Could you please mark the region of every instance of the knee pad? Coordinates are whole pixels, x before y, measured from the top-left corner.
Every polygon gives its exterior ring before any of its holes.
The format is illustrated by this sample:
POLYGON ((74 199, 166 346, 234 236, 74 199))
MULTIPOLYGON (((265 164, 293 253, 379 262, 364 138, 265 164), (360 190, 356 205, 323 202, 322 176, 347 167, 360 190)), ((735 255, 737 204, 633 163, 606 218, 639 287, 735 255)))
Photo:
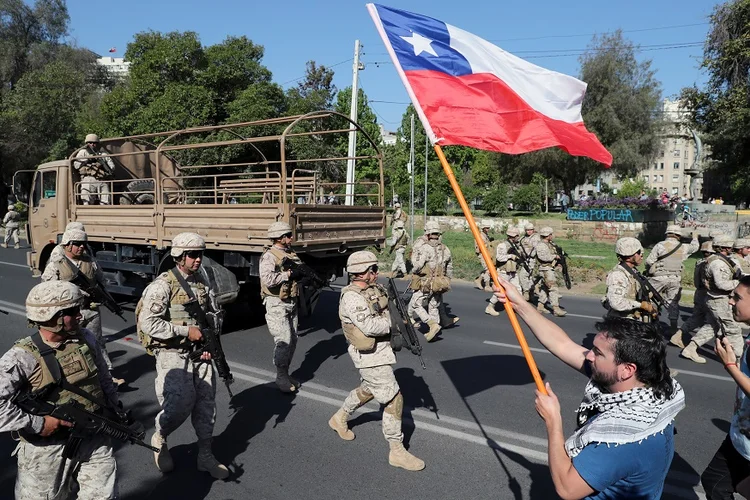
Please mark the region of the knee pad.
POLYGON ((366 390, 361 387, 356 388, 356 393, 360 403, 360 405, 364 405, 365 404, 373 399, 373 394, 366 390))
POLYGON ((394 398, 386 405, 384 411, 391 415, 400 420, 402 415, 403 409, 403 396, 399 391, 394 398))

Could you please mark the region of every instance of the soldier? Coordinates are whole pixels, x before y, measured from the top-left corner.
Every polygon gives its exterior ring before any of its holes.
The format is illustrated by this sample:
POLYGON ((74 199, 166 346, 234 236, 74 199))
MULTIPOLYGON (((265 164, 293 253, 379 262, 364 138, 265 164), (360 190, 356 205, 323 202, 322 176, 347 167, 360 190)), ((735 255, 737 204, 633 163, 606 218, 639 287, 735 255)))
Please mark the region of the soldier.
POLYGON ((693 278, 695 289, 693 301, 693 311, 690 317, 674 334, 670 339, 670 343, 682 349, 685 348, 682 337, 684 332, 691 332, 701 327, 706 321, 706 307, 705 307, 707 292, 702 278, 708 257, 714 253, 711 241, 705 241, 700 248, 703 258, 698 261, 695 266, 693 278))
MULTIPOLYGON (((507 241, 499 243, 496 250, 496 265, 499 276, 512 284, 522 293, 517 271, 520 266, 518 262, 521 258, 515 252, 514 248, 517 248, 517 244, 519 236, 519 232, 517 228, 510 226, 506 231, 507 241)), ((496 310, 495 305, 498 301, 497 297, 493 294, 490 299, 490 302, 486 308, 484 313, 494 316, 499 316, 500 313, 496 310)))
POLYGON ((295 263, 302 263, 291 247, 293 230, 286 222, 275 222, 268 227, 267 235, 273 245, 265 251, 260 260, 261 296, 266 309, 266 318, 268 329, 274 340, 273 362, 277 372, 276 385, 283 393, 295 393, 301 384, 289 376, 289 368, 297 345, 298 315, 297 299, 298 295, 298 281, 303 277, 298 269, 285 270, 281 265, 287 259, 295 263))
POLYGON ((4 241, 2 245, 3 248, 7 248, 10 243, 11 237, 14 239, 14 249, 20 249, 19 240, 19 225, 20 215, 15 209, 15 205, 9 205, 8 210, 3 219, 3 224, 5 227, 5 234, 4 241))
POLYGON ((438 222, 432 221, 427 221, 424 229, 424 233, 414 241, 412 248, 412 262, 414 256, 421 246, 429 241, 428 231, 436 230, 440 230, 438 222))
POLYGON ((356 437, 348 427, 347 420, 357 409, 373 399, 385 406, 382 416, 382 431, 390 446, 389 463, 393 466, 416 472, 425 468, 424 462, 407 451, 403 445, 402 421, 403 397, 391 366, 397 362, 390 344, 391 320, 388 310, 388 298, 386 290, 377 284, 378 271, 376 255, 368 251, 358 251, 349 256, 347 263, 347 272, 350 276, 351 283, 342 290, 339 308, 339 315, 344 333, 349 344, 348 351, 361 377, 360 386, 349 393, 342 406, 329 420, 329 425, 343 440, 350 441, 356 437))
POLYGON ((98 199, 100 204, 106 205, 110 205, 110 188, 106 180, 113 178, 115 167, 111 158, 100 149, 99 138, 96 134, 88 134, 85 138, 86 147, 78 151, 76 158, 89 157, 81 160, 75 160, 73 163, 74 169, 78 171, 81 177, 81 199, 84 205, 88 205, 92 203, 92 194, 95 200, 98 199))
MULTIPOLYGON (((96 260, 86 252, 87 232, 77 229, 68 229, 63 234, 60 245, 61 251, 52 253, 41 277, 42 281, 49 281, 53 280, 66 281, 73 281, 79 272, 83 274, 91 284, 96 284, 104 288, 104 276, 96 260)), ((92 301, 88 294, 83 292, 86 298, 81 308, 82 317, 81 326, 91 331, 95 336, 105 362, 111 374, 113 367, 107 351, 102 329, 101 316, 98 308, 99 304, 92 301)), ((118 386, 123 384, 124 380, 113 376, 112 379, 118 386)))
POLYGON ((391 268, 392 275, 395 271, 397 277, 403 277, 407 272, 406 264, 404 257, 409 240, 404 228, 404 222, 399 220, 394 225, 392 237, 389 241, 389 247, 395 254, 394 261, 391 268))
POLYGON ((208 312, 211 306, 210 295, 214 293, 198 272, 201 266, 205 245, 204 239, 196 233, 187 232, 176 235, 172 242, 170 253, 175 263, 175 268, 158 276, 145 290, 136 310, 138 330, 142 342, 156 359, 156 373, 155 390, 161 409, 155 419, 155 431, 151 439, 151 445, 161 450, 154 453, 155 464, 162 473, 174 471, 174 463, 167 445, 168 436, 178 428, 190 415, 198 440, 197 470, 210 473, 214 479, 226 479, 229 474, 227 467, 217 461, 212 452, 212 438, 216 414, 215 396, 216 390, 216 377, 209 352, 202 353, 199 359, 192 360, 191 355, 195 344, 203 339, 198 318, 184 305, 197 302, 197 306, 208 312))
POLYGON ((740 325, 733 319, 732 310, 729 304, 729 297, 738 283, 738 279, 741 275, 741 269, 729 256, 734 240, 726 235, 718 235, 713 242, 714 254, 708 257, 702 274, 703 285, 706 289, 705 314, 707 321, 698 329, 690 332, 692 338, 690 342, 682 351, 680 355, 697 363, 703 364, 707 361, 697 353, 697 349, 713 338, 725 336, 732 345, 735 352, 743 352, 744 342, 740 325))
MULTIPOLYGON (((527 264, 530 270, 533 272, 537 260, 531 257, 531 256, 534 249, 540 240, 539 234, 535 232, 535 228, 533 224, 529 223, 524 226, 525 234, 520 240, 521 249, 523 250, 523 254, 527 257, 527 264)), ((522 266, 518 271, 519 282, 520 282, 526 300, 530 300, 530 291, 532 287, 532 280, 533 276, 522 266)))
POLYGON ((399 202, 395 202, 393 206, 394 206, 394 212, 392 216, 391 223, 392 226, 395 226, 395 223, 399 221, 403 222, 405 224, 408 219, 408 217, 405 212, 401 209, 401 205, 399 202))
POLYGON ((453 274, 453 268, 451 252, 440 240, 441 230, 436 222, 429 221, 425 233, 428 237, 428 241, 417 248, 412 257, 414 274, 410 287, 414 291, 408 307, 411 318, 418 319, 429 326, 429 330, 425 337, 430 342, 442 328, 451 326, 458 322, 458 317, 449 317, 445 311, 442 295, 450 289, 450 280, 453 274))
MULTIPOLYGON (((486 291, 492 291, 492 280, 486 263, 481 253, 476 241, 475 242, 475 254, 478 258, 483 269, 482 273, 475 279, 475 284, 476 288, 485 290, 486 291)), ((480 225, 481 230, 480 234, 482 242, 489 252, 492 239, 489 235, 490 224, 485 222, 480 225)))
POLYGON ((535 256, 538 264, 538 271, 542 279, 539 285, 537 311, 544 313, 548 313, 545 307, 548 297, 553 309, 553 314, 559 317, 563 317, 567 315, 566 311, 560 307, 559 303, 560 297, 555 269, 559 264, 559 257, 555 248, 552 244, 553 238, 553 229, 550 227, 544 227, 539 231, 540 239, 532 252, 532 256, 535 256))
POLYGON ((619 262, 609 273, 606 278, 607 290, 603 302, 604 307, 608 309, 607 316, 615 316, 631 318, 643 322, 652 322, 658 319, 658 308, 649 300, 639 300, 639 297, 645 296, 641 283, 634 275, 643 259, 643 247, 638 239, 630 237, 625 237, 617 240, 615 249, 619 262))
POLYGON ((743 276, 744 275, 750 274, 750 259, 747 258, 750 256, 750 240, 743 238, 739 238, 734 241, 733 248, 734 253, 731 255, 731 259, 741 268, 743 276))
MULTIPOLYGON (((65 249, 61 244, 57 244, 53 249, 50 255, 49 260, 57 260, 65 255, 65 249)), ((66 225, 65 231, 74 230, 79 230, 85 232, 85 226, 79 222, 74 221, 70 222, 66 225)))
POLYGON ((653 286, 664 299, 667 305, 672 333, 678 330, 679 308, 679 302, 681 294, 681 284, 684 261, 699 249, 699 243, 697 237, 697 232, 693 232, 691 241, 689 245, 683 245, 681 241, 681 229, 679 225, 668 225, 666 232, 666 240, 655 245, 645 262, 646 270, 646 275, 653 286))
MULTIPOLYGON (((0 360, 0 431, 11 431, 21 439, 13 454, 18 458, 18 472, 15 488, 15 498, 23 500, 50 498, 55 494, 56 484, 68 440, 70 423, 51 416, 40 416, 27 413, 13 403, 13 397, 27 390, 40 391, 45 401, 61 405, 75 400, 87 410, 94 412, 101 410, 100 401, 116 409, 119 405, 118 396, 95 338, 91 332, 80 327, 80 307, 84 298, 79 288, 67 281, 42 282, 33 287, 26 298, 26 314, 28 320, 39 332, 18 341, 0 360), (64 372, 64 380, 78 390, 74 392, 64 386, 58 387, 50 363, 58 363, 57 372, 64 372), (54 353, 54 357, 43 355, 42 351, 54 353)), ((67 474, 72 474, 78 485, 78 499, 117 499, 116 464, 110 437, 102 435, 84 438, 72 459, 66 464, 67 474)))

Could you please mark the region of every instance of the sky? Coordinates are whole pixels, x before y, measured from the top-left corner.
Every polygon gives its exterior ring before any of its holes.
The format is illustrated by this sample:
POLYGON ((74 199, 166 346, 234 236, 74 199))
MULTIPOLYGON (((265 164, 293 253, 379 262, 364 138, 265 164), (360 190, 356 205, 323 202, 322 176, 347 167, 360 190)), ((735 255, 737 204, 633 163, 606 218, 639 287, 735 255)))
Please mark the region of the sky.
MULTIPOLYGON (((205 46, 219 43, 229 36, 245 36, 266 48, 263 62, 273 73, 274 81, 286 88, 293 86, 304 77, 306 61, 312 60, 335 69, 335 85, 340 89, 351 85, 355 39, 363 45, 361 60, 366 66, 359 74, 360 87, 364 89, 380 123, 388 130, 396 131, 409 100, 363 2, 351 0, 236 0, 137 0, 96 2, 68 0, 71 40, 103 56, 122 57, 128 44, 139 31, 196 31, 205 46), (117 53, 107 53, 114 46, 117 53)), ((712 0, 639 0, 618 1, 596 0, 486 0, 482 1, 414 0, 392 0, 385 5, 427 15, 471 32, 518 56, 549 69, 576 76, 579 71, 578 56, 591 40, 592 35, 622 29, 626 38, 642 48, 638 54, 639 60, 651 59, 665 97, 673 97, 684 87, 704 83, 706 78, 699 68, 710 13, 719 2, 712 0)))

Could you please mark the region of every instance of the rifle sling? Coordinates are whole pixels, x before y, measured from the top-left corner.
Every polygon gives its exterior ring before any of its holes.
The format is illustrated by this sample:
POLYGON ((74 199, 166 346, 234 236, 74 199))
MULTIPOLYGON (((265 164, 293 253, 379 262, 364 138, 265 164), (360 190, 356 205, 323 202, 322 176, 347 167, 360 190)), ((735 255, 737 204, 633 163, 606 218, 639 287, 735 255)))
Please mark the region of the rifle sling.
POLYGON ((636 279, 636 280, 640 285, 642 290, 653 293, 653 298, 658 302, 660 302, 661 297, 648 280, 647 278, 642 275, 634 268, 630 267, 622 261, 618 264, 627 272, 636 279))
POLYGON ((39 351, 43 362, 49 371, 55 383, 63 389, 74 393, 96 404, 102 408, 111 408, 110 404, 87 392, 69 383, 61 373, 59 363, 55 355, 55 350, 44 342, 39 332, 30 337, 39 351))
POLYGON ((683 244, 682 242, 678 242, 678 245, 673 248, 672 250, 667 253, 660 256, 656 259, 657 262, 667 258, 668 257, 675 253, 683 244))
POLYGON ((204 327, 208 327, 209 323, 208 320, 193 291, 179 270, 175 267, 170 271, 178 282, 183 290, 188 296, 191 302, 195 303, 197 307, 189 309, 193 309, 196 311, 197 319, 204 327))

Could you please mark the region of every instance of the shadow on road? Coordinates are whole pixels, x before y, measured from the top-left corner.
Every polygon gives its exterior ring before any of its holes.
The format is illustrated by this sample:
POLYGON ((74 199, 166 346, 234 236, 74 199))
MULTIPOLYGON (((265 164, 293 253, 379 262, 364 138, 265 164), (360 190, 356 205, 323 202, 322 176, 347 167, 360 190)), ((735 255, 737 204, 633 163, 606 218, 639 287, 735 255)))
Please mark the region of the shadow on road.
MULTIPOLYGON (((670 474, 675 473, 680 473, 680 481, 679 483, 680 493, 676 494, 664 492, 662 496, 663 500, 679 499, 686 500, 696 500, 700 498, 692 489, 700 483, 700 473, 693 468, 679 453, 675 452, 673 460, 670 469, 670 474)), ((668 475, 667 481, 668 485, 671 481, 668 475)))
POLYGON ((712 418, 711 421, 714 425, 717 428, 723 432, 728 434, 730 430, 730 422, 726 420, 718 418, 712 418))
POLYGON ((313 379, 316 371, 329 358, 337 359, 342 355, 347 354, 348 344, 343 334, 338 334, 318 342, 307 351, 301 364, 292 374, 293 377, 303 383, 313 379))

